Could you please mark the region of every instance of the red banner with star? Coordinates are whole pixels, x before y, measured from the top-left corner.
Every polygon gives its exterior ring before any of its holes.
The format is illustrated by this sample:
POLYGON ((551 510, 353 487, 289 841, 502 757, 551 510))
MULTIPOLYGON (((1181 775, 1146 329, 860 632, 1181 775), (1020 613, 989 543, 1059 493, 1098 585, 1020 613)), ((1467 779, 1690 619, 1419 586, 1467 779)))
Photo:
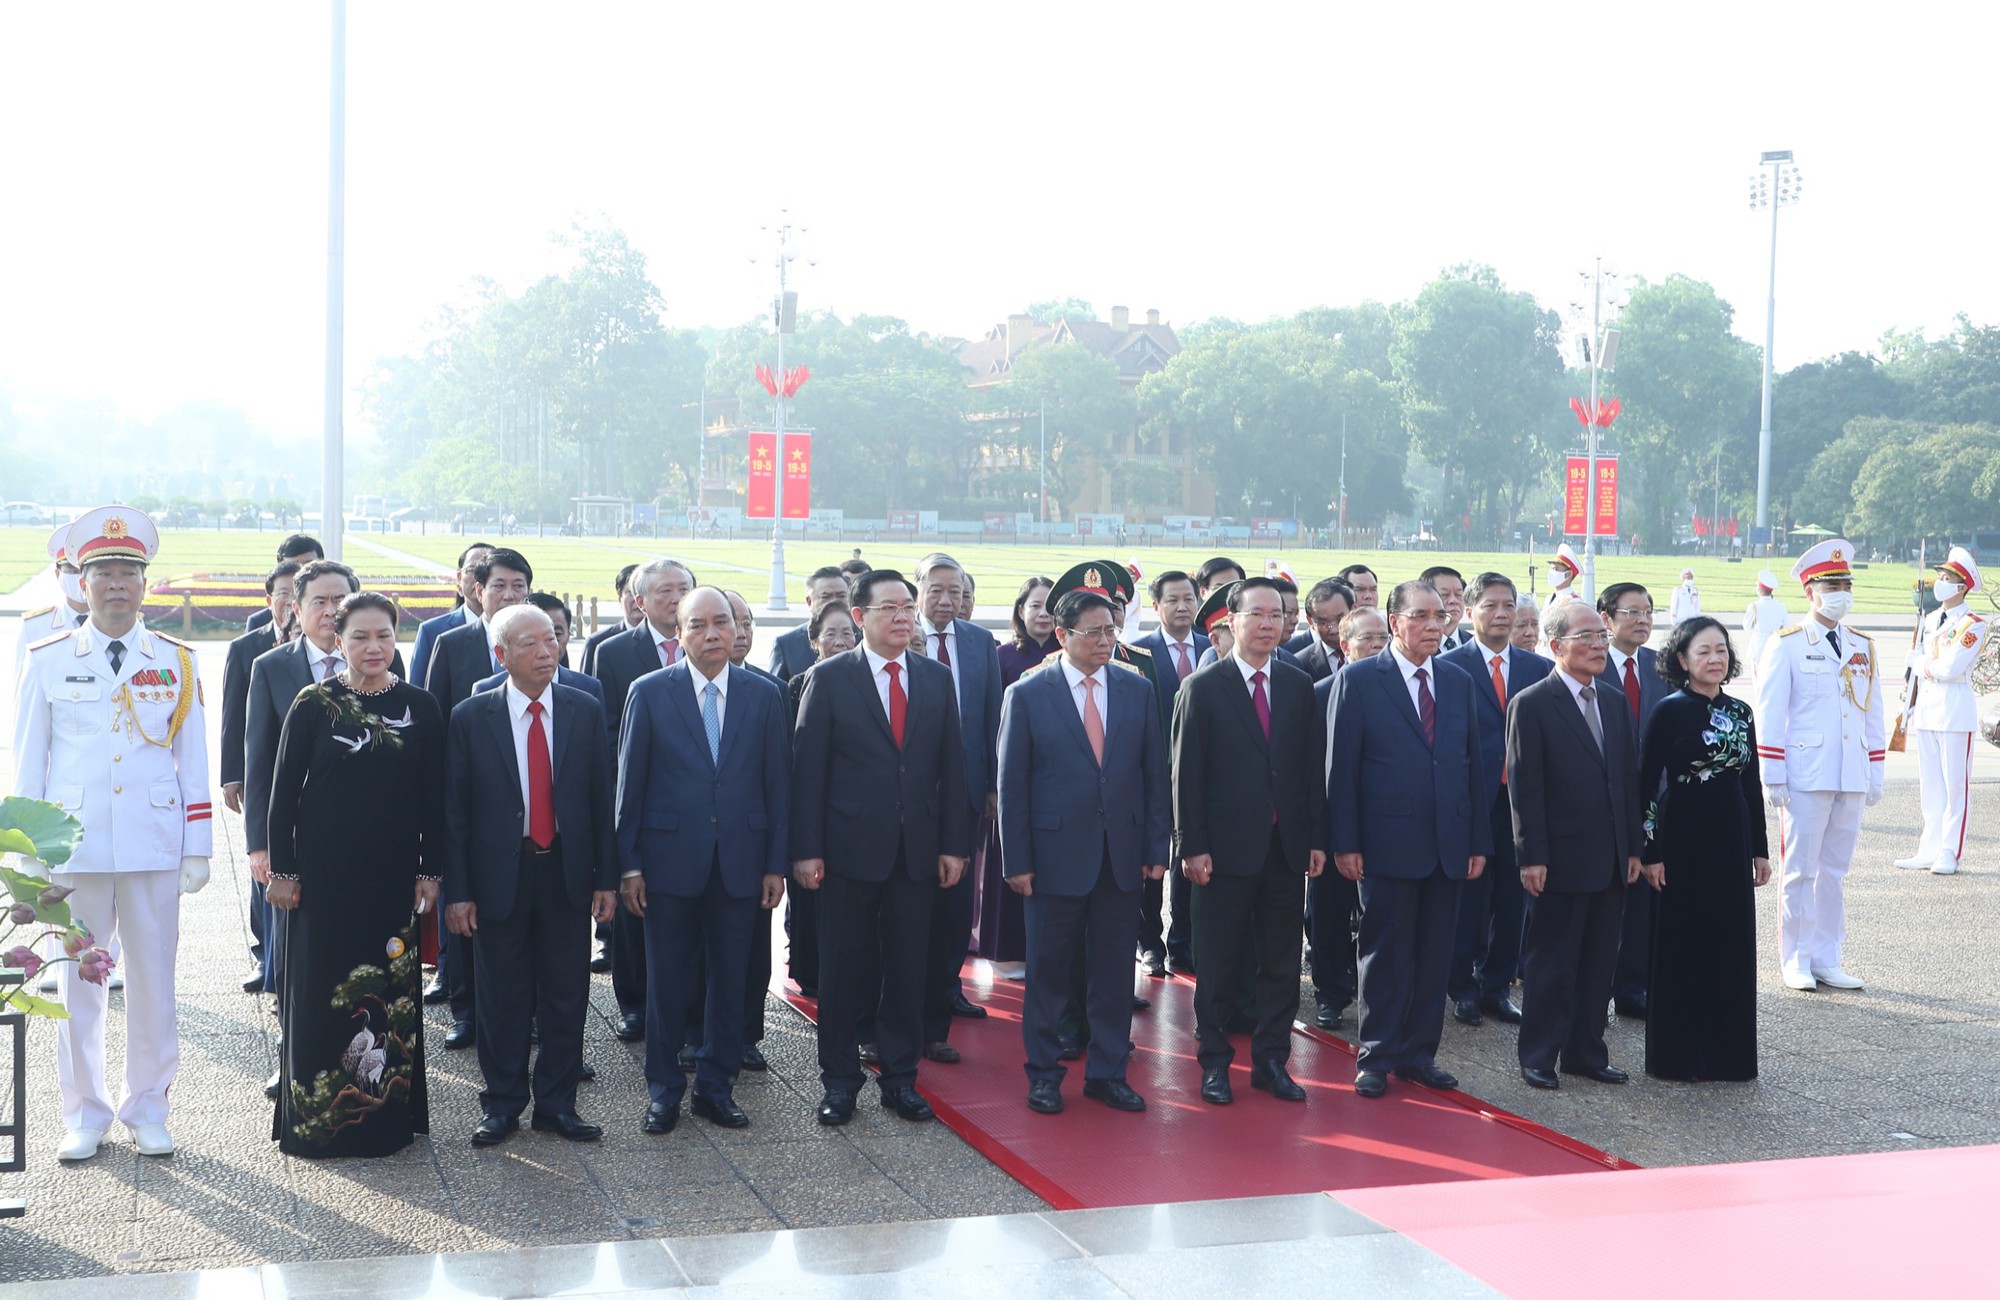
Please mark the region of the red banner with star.
POLYGON ((784 460, 782 479, 782 518, 787 519, 807 519, 810 514, 810 494, 812 454, 810 433, 788 432, 785 436, 783 452, 784 460))
POLYGON ((748 436, 748 475, 746 493, 745 516, 754 519, 769 519, 774 517, 776 496, 777 434, 773 431, 751 431, 748 436))
MULTIPOLYGON (((1584 521, 1588 509, 1589 461, 1585 456, 1569 456, 1566 463, 1563 531, 1570 536, 1581 535, 1585 532, 1584 521)), ((1618 474, 1616 457, 1597 457, 1598 478, 1596 536, 1618 536, 1618 474)))

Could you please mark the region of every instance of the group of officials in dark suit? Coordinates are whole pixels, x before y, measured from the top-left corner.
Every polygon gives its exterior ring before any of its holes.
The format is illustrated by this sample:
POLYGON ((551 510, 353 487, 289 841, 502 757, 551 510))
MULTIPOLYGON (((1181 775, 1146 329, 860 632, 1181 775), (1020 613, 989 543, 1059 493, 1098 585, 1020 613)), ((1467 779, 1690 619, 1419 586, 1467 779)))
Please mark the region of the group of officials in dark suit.
MULTIPOLYGON (((460 558, 460 607, 421 626, 413 660, 450 720, 440 995, 452 1003, 447 1048, 476 1045, 486 1082, 475 1144, 502 1142, 532 1105, 532 1126, 586 1141, 602 1131, 576 1113, 593 923, 608 929, 619 1039, 646 1041, 646 1132, 670 1132, 691 1084, 693 1113, 728 1128, 751 1122, 732 1095, 739 1071, 756 1067, 773 909, 806 890, 818 941, 820 1123, 846 1124, 875 1062, 882 1105, 913 1121, 933 1114, 915 1087, 920 1059, 956 1063, 951 1020, 980 1014, 958 982, 973 927, 971 860, 984 820, 996 825, 1006 885, 1024 897, 1027 941, 1023 1035, 1031 1109, 1061 1111, 1064 1060, 1084 1056, 1084 1095, 1120 1111, 1146 1108, 1128 1079, 1134 954, 1147 974, 1195 973, 1200 1096, 1231 1104, 1232 1032, 1248 1028, 1248 1083, 1280 1100, 1306 1100, 1286 1066, 1300 995, 1301 935, 1310 935, 1321 1027, 1361 1000, 1356 1094, 1384 1096, 1391 1075, 1433 1089, 1457 1086, 1436 1061, 1447 1002, 1459 1020, 1519 1022, 1522 1074, 1552 1088, 1559 1070, 1622 1083, 1602 1040, 1639 844, 1635 691, 1646 692, 1650 600, 1629 583, 1606 590, 1605 614, 1571 600, 1547 619, 1554 664, 1510 645, 1516 590, 1506 577, 1441 571, 1394 586, 1378 612, 1374 571, 1357 564, 1309 589, 1222 560, 1150 584, 1159 631, 1121 645, 1133 574, 1108 560, 1079 563, 1050 590, 1058 649, 1002 694, 995 638, 967 618, 971 577, 940 553, 916 572, 818 570, 811 579, 815 616, 852 619, 860 643, 820 660, 805 635, 779 637, 771 674, 747 665, 749 607, 666 558, 620 572, 624 621, 589 638, 581 674, 566 668, 567 610, 532 590, 533 569, 518 551, 477 543, 460 558)), ((256 864, 277 726, 300 688, 339 669, 330 612, 359 582, 345 566, 310 558, 274 572, 297 632, 283 643, 233 646, 223 766, 238 777, 256 864)))

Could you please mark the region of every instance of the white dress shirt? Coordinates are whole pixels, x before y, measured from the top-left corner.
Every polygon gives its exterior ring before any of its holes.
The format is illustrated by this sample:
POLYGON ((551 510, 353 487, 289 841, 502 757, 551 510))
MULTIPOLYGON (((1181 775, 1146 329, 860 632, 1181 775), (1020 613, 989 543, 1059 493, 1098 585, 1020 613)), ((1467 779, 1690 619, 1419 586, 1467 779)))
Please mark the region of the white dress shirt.
POLYGON ((959 687, 959 673, 960 647, 954 622, 948 622, 943 629, 927 627, 923 629, 926 639, 926 656, 935 661, 941 658, 949 658, 945 665, 953 676, 953 701, 962 709, 959 687), (939 645, 944 646, 944 655, 940 656, 939 645))
POLYGON ((1608 647, 1608 658, 1607 663, 1609 674, 1622 690, 1625 682, 1625 663, 1632 662, 1635 683, 1640 672, 1636 662, 1636 656, 1626 654, 1613 645, 1608 647))
POLYGON ((1415 674, 1420 668, 1424 669, 1430 682, 1433 701, 1437 698, 1435 683, 1437 672, 1428 659, 1420 665, 1408 659, 1397 644, 1392 640, 1389 646, 1394 659, 1402 675, 1415 712, 1420 719, 1422 714, 1415 674))
POLYGON ((1172 666, 1178 677, 1183 679, 1192 673, 1200 663, 1201 652, 1193 643, 1191 634, 1187 639, 1177 641, 1169 637, 1162 629, 1162 636, 1167 662, 1172 666), (1175 647, 1184 647, 1186 654, 1185 671, 1175 647))
POLYGON ((323 661, 333 660, 332 672, 336 675, 347 666, 337 647, 333 652, 323 652, 309 638, 306 642, 306 650, 310 679, 316 683, 322 681, 327 670, 322 667, 323 661))
POLYGON ((1569 690, 1581 714, 1585 719, 1586 726, 1599 735, 1603 735, 1602 722, 1602 711, 1597 712, 1597 726, 1593 728, 1589 715, 1594 707, 1601 703, 1600 699, 1585 700, 1581 693, 1587 686, 1596 686, 1595 681, 1584 682, 1579 680, 1568 671, 1558 668, 1555 675, 1561 678, 1569 690))
MULTIPOLYGON (((524 838, 529 834, 530 801, 529 792, 528 745, 531 720, 528 712, 529 704, 536 701, 521 692, 510 676, 504 687, 510 721, 522 802, 522 833, 524 838)), ((549 752, 551 775, 554 767, 553 690, 546 687, 538 699, 542 706, 541 718, 545 743, 549 752)))
POLYGON ((907 703, 910 691, 907 655, 900 655, 891 661, 880 656, 864 643, 864 653, 871 672, 885 717, 890 717, 890 676, 884 670, 885 665, 891 663, 897 664, 901 670, 899 676, 907 703))
POLYGON ((1108 673, 1102 668, 1091 674, 1083 674, 1065 656, 1061 656, 1061 665, 1081 721, 1084 717, 1087 694, 1094 694, 1100 722, 1107 737, 1109 733, 1109 704, 1108 673), (1096 682, 1096 690, 1087 693, 1081 684, 1087 677, 1096 682))

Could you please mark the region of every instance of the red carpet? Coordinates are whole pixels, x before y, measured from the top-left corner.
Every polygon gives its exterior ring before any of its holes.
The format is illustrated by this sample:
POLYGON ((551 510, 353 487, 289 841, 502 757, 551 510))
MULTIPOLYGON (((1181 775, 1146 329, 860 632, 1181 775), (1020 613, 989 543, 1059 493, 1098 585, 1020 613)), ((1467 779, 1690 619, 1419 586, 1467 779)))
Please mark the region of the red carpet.
POLYGON ((1589 1296, 1797 1295, 1810 1297, 1992 1294, 1993 1282, 1982 1249, 2000 1193, 2000 1147, 1988 1146, 1639 1171, 1616 1179, 1557 1177, 1499 1187, 1383 1188, 1339 1193, 1336 1199, 1426 1247, 1505 1294, 1542 1297, 1589 1296))
MULTIPOLYGON (((1290 1071, 1311 1095, 1305 1105, 1280 1102, 1249 1087, 1246 1039, 1238 1042, 1233 1105, 1219 1108, 1200 1101, 1193 1029, 1192 982, 1143 980, 1153 1009, 1134 1015, 1133 1037, 1137 1047, 1127 1078, 1150 1104, 1145 1114, 1122 1114, 1081 1096, 1083 1062, 1073 1062, 1063 1086, 1067 1109, 1049 1117, 1028 1110, 1020 1022, 1022 985, 1002 980, 984 988, 985 963, 967 963, 966 995, 989 1009, 988 1020, 955 1020, 951 1039, 965 1059, 955 1067, 923 1061, 918 1086, 951 1129, 1054 1207, 1068 1209, 1599 1171, 1632 1166, 1459 1093, 1439 1093, 1392 1080, 1388 1097, 1370 1102, 1353 1096, 1353 1049, 1334 1036, 1301 1029, 1295 1033, 1290 1071)), ((809 1017, 817 1008, 788 983, 782 992, 809 1017)))

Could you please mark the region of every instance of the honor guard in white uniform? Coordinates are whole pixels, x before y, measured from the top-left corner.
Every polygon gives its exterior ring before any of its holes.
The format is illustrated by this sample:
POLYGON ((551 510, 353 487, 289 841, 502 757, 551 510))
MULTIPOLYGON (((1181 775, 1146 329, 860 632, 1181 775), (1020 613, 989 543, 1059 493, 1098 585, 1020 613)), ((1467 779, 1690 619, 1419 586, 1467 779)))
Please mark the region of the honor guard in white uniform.
POLYGON ((1754 706, 1762 781, 1768 802, 1780 811, 1782 892, 1780 948, 1783 979, 1793 989, 1812 990, 1822 983, 1834 988, 1859 989, 1864 983, 1841 969, 1841 949, 1845 932, 1843 882, 1852 858, 1864 806, 1872 806, 1883 794, 1886 705, 1875 646, 1865 634, 1839 625, 1852 606, 1851 544, 1835 537, 1809 549, 1792 570, 1811 600, 1810 616, 1771 638, 1759 667, 1754 706))
POLYGON ((66 547, 70 523, 63 523, 54 528, 47 541, 47 552, 61 589, 63 601, 55 605, 24 612, 15 651, 14 681, 18 682, 24 665, 28 646, 53 634, 80 626, 87 614, 80 572, 67 556, 66 547))
POLYGON ((1670 596, 1670 623, 1675 626, 1701 614, 1700 596, 1691 568, 1683 568, 1681 580, 1670 596))
POLYGON ((1977 698, 1969 677, 1983 650, 1991 625, 1965 605, 1966 594, 1980 587, 1980 572, 1968 550, 1954 546, 1936 574, 1932 592, 1942 604, 1920 620, 1906 675, 1906 721, 1919 757, 1923 832, 1915 855, 1897 861, 1896 866, 1946 875, 1957 872, 1965 843, 1971 750, 1977 725, 1977 698))
POLYGON ((76 920, 102 942, 117 934, 130 970, 126 1001, 125 1092, 114 1110, 104 1075, 106 990, 77 978, 75 964, 62 965, 61 991, 70 1015, 58 1024, 58 1071, 66 1134, 56 1154, 67 1161, 90 1158, 114 1118, 128 1125, 140 1154, 167 1155, 174 1149, 167 1127, 168 1091, 179 1064, 174 975, 179 933, 179 896, 207 883, 212 828, 204 714, 194 655, 187 647, 146 627, 139 617, 146 590, 146 567, 157 547, 157 530, 144 514, 127 506, 92 509, 71 527, 66 549, 81 567, 90 616, 86 624, 40 640, 28 650, 15 729, 15 794, 58 804, 81 820, 84 831, 71 858, 52 873, 54 883, 73 889, 68 901, 76 920))
POLYGON ((1758 596, 1745 608, 1742 629, 1752 642, 1752 665, 1760 663, 1768 642, 1788 622, 1789 614, 1781 599, 1775 593, 1779 581, 1769 569, 1759 571, 1757 582, 1758 596))
MULTIPOLYGON (((1542 616, 1545 624, 1549 615, 1571 601, 1582 599, 1574 587, 1574 582, 1581 573, 1581 566, 1567 542, 1558 544, 1556 552, 1549 565, 1548 573, 1551 583, 1551 589, 1544 602, 1542 616)), ((1550 659, 1553 653, 1545 643, 1537 652, 1550 659)))

